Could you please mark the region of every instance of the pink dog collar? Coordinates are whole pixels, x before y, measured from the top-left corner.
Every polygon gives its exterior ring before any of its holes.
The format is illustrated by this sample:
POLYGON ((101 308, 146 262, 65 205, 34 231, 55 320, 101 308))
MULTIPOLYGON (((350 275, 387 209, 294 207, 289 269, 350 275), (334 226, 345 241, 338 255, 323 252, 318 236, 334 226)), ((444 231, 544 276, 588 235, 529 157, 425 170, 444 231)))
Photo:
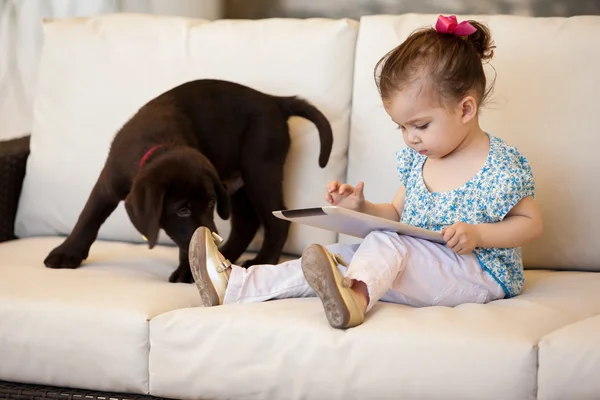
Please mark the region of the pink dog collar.
POLYGON ((138 166, 138 172, 146 162, 151 155, 159 148, 165 145, 161 144, 160 144, 154 146, 147 151, 142 158, 138 166))

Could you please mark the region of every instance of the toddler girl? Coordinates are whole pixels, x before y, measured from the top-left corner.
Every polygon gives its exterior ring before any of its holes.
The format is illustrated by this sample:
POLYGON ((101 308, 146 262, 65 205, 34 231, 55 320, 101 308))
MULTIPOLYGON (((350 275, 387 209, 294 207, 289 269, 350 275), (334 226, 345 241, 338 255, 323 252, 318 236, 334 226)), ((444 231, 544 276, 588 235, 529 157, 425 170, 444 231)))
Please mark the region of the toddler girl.
POLYGON ((233 265, 218 252, 219 237, 204 227, 197 228, 190 245, 190 266, 204 306, 265 301, 271 299, 312 296, 320 297, 328 321, 334 328, 350 328, 362 323, 366 312, 379 300, 414 306, 454 306, 465 303, 483 303, 519 294, 524 283, 521 246, 539 236, 542 231, 541 217, 534 198, 534 181, 528 161, 516 149, 481 129, 478 120, 479 109, 488 94, 482 62, 493 56, 490 34, 485 26, 474 21, 457 23, 456 18, 440 16, 434 28, 415 31, 404 42, 384 56, 376 65, 376 79, 385 110, 401 132, 406 146, 396 154, 401 185, 390 203, 375 204, 364 199, 362 181, 354 187, 334 181, 328 184, 326 198, 329 204, 441 232, 446 245, 388 232, 372 232, 358 245, 309 245, 299 259, 276 265, 256 265, 246 269, 233 265))

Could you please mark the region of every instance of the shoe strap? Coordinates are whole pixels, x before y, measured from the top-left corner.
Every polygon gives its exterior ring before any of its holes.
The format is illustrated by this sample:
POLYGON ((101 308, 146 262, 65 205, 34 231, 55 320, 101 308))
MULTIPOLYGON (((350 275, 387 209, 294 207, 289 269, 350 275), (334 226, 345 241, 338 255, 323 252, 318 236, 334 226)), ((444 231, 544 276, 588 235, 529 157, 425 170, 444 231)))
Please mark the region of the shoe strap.
POLYGON ((217 272, 221 273, 225 272, 228 268, 231 268, 231 264, 232 265, 230 261, 226 259, 217 267, 217 272))
POLYGON ((212 237, 214 242, 216 246, 219 246, 224 240, 221 236, 214 232, 211 232, 212 237))
POLYGON ((343 266, 348 267, 349 264, 346 261, 340 254, 331 254, 330 252, 330 254, 335 262, 343 266))

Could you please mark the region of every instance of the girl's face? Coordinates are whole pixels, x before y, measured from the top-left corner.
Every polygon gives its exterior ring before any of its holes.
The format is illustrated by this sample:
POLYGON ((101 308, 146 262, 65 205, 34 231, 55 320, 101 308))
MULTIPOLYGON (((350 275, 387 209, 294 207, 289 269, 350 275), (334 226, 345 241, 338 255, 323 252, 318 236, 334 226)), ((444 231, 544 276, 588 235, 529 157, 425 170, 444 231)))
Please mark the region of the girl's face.
POLYGON ((404 142, 414 150, 430 158, 443 158, 461 148, 473 127, 472 123, 476 122, 477 108, 475 100, 472 96, 467 96, 459 102, 446 100, 440 105, 431 90, 427 90, 427 86, 418 81, 402 90, 395 93, 384 105, 386 111, 402 132, 404 142))

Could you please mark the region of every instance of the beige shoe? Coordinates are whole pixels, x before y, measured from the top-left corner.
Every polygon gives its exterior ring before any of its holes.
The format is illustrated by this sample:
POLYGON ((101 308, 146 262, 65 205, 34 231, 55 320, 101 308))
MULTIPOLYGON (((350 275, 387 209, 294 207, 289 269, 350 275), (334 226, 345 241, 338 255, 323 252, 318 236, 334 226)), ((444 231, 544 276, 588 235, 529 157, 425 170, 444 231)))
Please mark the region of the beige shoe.
POLYGON ((301 262, 303 273, 308 283, 315 291, 321 300, 323 304, 327 319, 332 327, 344 329, 353 327, 361 324, 364 320, 364 313, 358 303, 352 290, 344 285, 344 278, 337 266, 338 264, 347 265, 341 257, 329 253, 323 246, 316 244, 312 244, 305 249, 301 258, 301 262))
POLYGON ((189 261, 192 274, 201 297, 201 301, 205 307, 209 307, 223 304, 223 299, 227 288, 229 276, 227 269, 231 267, 231 263, 221 255, 217 247, 223 240, 220 236, 211 232, 207 227, 199 227, 194 233, 191 239, 189 247, 189 261))

